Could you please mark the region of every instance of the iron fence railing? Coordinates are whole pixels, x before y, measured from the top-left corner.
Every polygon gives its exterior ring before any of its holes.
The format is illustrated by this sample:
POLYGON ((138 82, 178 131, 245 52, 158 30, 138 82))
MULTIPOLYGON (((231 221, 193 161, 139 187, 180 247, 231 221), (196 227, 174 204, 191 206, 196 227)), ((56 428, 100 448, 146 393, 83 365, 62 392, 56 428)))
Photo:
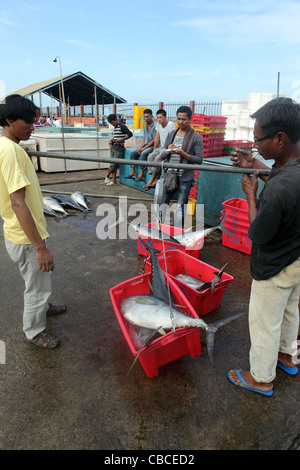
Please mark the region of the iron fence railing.
MULTIPOLYGON (((216 115, 220 115, 222 110, 222 101, 208 101, 206 102, 194 102, 194 112, 197 113, 209 115, 213 114, 216 115)), ((161 103, 167 113, 167 117, 172 120, 176 120, 176 112, 179 107, 183 105, 190 106, 190 102, 175 102, 173 103, 161 103)), ((124 115, 129 119, 133 118, 134 104, 117 104, 116 106, 117 114, 124 115)), ((99 115, 100 119, 105 118, 110 114, 113 113, 114 105, 110 104, 111 105, 98 105, 99 115)), ((83 117, 94 117, 96 113, 95 105, 85 105, 83 108, 83 117)), ((56 116, 60 112, 58 107, 41 108, 41 115, 45 115, 56 116)), ((139 102, 139 106, 147 107, 151 109, 154 116, 160 107, 160 103, 146 103, 140 104, 139 102)), ((80 116, 82 111, 80 106, 69 106, 68 111, 70 116, 80 116)))

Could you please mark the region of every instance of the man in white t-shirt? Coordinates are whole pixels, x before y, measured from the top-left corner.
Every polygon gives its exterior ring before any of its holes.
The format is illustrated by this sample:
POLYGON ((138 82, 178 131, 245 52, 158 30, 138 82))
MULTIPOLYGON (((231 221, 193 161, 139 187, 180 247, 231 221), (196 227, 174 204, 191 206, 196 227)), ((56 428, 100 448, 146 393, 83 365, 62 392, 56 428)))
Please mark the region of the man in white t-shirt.
MULTIPOLYGON (((166 116, 166 111, 163 109, 159 109, 156 114, 157 118, 156 131, 156 135, 154 141, 154 149, 152 153, 148 157, 147 161, 161 161, 160 154, 160 147, 163 146, 167 136, 169 132, 176 129, 175 125, 173 121, 169 121, 166 116)), ((159 167, 148 167, 148 172, 153 175, 150 180, 143 188, 144 190, 148 190, 155 187, 160 169, 159 167)))

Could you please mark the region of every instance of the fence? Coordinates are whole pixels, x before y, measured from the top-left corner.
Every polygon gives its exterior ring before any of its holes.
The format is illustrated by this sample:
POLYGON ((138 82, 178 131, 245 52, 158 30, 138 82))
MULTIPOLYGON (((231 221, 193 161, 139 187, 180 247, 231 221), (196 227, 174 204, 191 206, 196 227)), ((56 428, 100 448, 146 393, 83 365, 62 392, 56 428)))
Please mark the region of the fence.
MULTIPOLYGON (((127 119, 133 119, 133 112, 134 104, 117 104, 115 105, 112 104, 108 105, 98 105, 99 121, 107 119, 108 115, 114 112, 114 106, 116 109, 117 114, 125 115, 127 119)), ((190 106, 191 102, 166 103, 160 102, 159 103, 145 104, 140 104, 138 105, 150 108, 155 116, 158 109, 162 108, 166 110, 168 119, 176 120, 176 112, 179 107, 183 105, 190 106)), ((210 102, 193 102, 194 113, 199 113, 209 115, 213 114, 220 115, 222 108, 222 102, 208 101, 210 102)), ((68 109, 69 116, 74 117, 80 117, 80 116, 93 118, 96 114, 95 105, 88 105, 84 106, 69 106, 68 109)), ((45 108, 41 108, 40 111, 41 116, 46 115, 55 116, 60 115, 59 107, 49 107, 45 108)))

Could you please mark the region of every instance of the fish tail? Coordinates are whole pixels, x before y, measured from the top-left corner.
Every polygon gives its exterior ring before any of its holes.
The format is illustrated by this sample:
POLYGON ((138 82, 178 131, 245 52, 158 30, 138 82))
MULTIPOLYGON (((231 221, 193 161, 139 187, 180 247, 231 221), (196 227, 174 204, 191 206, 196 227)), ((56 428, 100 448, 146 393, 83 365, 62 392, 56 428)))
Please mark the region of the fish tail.
POLYGON ((231 232, 226 229, 225 226, 225 221, 228 214, 227 212, 222 219, 218 227, 220 230, 229 235, 231 235, 231 232))
POLYGON ((213 361, 214 340, 216 331, 223 326, 230 323, 237 318, 246 313, 242 312, 231 316, 213 323, 209 325, 207 325, 206 330, 206 335, 207 349, 208 355, 210 360, 213 361))

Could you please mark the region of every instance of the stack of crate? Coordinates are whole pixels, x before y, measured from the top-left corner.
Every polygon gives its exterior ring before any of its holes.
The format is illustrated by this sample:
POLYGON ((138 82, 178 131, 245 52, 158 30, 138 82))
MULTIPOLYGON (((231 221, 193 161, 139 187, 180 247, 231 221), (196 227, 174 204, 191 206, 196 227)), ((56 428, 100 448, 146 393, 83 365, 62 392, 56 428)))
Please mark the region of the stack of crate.
POLYGON ((224 142, 226 122, 227 118, 223 116, 219 115, 210 115, 198 114, 194 113, 191 120, 190 124, 193 129, 202 136, 203 140, 203 157, 206 158, 221 157, 223 153, 224 142))
MULTIPOLYGON (((190 124, 193 129, 203 137, 203 158, 221 157, 223 152, 225 131, 226 122, 227 118, 219 115, 208 115, 193 113, 190 124)), ((188 205, 187 209, 188 213, 194 215, 197 201, 198 183, 199 171, 195 171, 194 182, 189 195, 188 205)))
POLYGON ((248 140, 224 140, 223 156, 230 156, 231 152, 235 151, 236 148, 241 148, 246 151, 251 151, 253 146, 253 142, 248 140))

